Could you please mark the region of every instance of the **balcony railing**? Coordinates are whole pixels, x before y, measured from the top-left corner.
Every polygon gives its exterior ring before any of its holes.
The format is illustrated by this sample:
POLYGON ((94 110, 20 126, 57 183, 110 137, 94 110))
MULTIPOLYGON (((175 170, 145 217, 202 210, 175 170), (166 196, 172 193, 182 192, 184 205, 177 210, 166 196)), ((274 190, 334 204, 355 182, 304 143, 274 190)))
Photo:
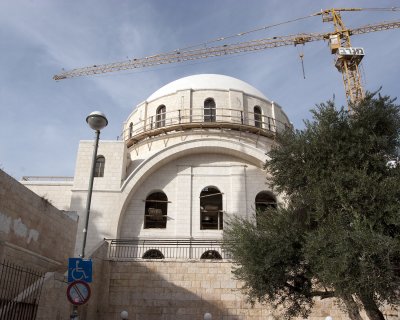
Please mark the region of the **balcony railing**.
POLYGON ((241 130, 268 136, 274 135, 276 133, 284 130, 289 127, 289 124, 261 114, 236 109, 226 108, 222 108, 208 109, 200 106, 200 108, 184 109, 175 110, 148 117, 135 123, 130 123, 121 136, 131 145, 147 137, 154 136, 165 133, 169 131, 177 131, 196 128, 226 128, 234 130, 241 130))
POLYGON ((105 239, 109 244, 109 248, 108 257, 111 259, 230 259, 230 255, 222 248, 222 240, 206 239, 105 239))

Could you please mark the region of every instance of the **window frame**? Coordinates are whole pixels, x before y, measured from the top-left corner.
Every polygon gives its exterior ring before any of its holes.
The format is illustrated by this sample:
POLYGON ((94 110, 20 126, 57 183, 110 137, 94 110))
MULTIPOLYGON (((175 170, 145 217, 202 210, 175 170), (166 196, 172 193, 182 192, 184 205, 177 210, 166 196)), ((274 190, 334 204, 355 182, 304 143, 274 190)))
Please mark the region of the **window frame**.
POLYGON ((156 111, 156 128, 158 128, 165 127, 166 117, 166 106, 164 105, 159 105, 156 111))
POLYGON ((203 111, 203 118, 204 122, 216 122, 216 103, 214 99, 212 98, 208 98, 204 100, 203 111))
POLYGON ((200 230, 223 230, 224 221, 223 212, 223 194, 217 187, 213 186, 204 187, 200 193, 200 230))
POLYGON ((98 155, 96 158, 95 166, 94 171, 94 177, 97 178, 104 177, 105 165, 105 157, 102 155, 98 155))
POLYGON ((167 229, 168 211, 168 203, 169 203, 167 195, 162 191, 153 191, 146 197, 145 204, 144 221, 143 225, 143 229, 167 229))
POLYGON ((263 190, 259 192, 258 192, 255 198, 254 197, 255 205, 256 215, 261 214, 270 208, 272 208, 276 209, 277 207, 277 201, 276 197, 271 191, 263 190), (259 199, 264 196, 266 197, 263 199, 259 199))
POLYGON ((256 105, 257 106, 254 106, 253 110, 254 122, 254 126, 258 128, 262 128, 263 127, 262 114, 262 110, 260 106, 256 105))

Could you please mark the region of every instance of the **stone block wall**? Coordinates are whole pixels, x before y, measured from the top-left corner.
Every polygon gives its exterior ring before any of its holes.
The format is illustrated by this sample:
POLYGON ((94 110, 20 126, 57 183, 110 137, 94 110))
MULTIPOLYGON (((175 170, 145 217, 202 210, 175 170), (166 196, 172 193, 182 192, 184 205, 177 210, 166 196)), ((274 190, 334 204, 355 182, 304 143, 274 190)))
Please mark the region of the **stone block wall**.
POLYGON ((61 210, 70 210, 72 182, 40 182, 22 181, 21 183, 41 197, 48 200, 52 205, 61 210))
POLYGON ((67 290, 68 284, 65 280, 66 273, 61 273, 56 272, 46 274, 46 278, 43 284, 36 316, 36 320, 65 320, 70 319, 70 315, 72 311, 72 306, 67 300, 66 292, 67 290))
MULTIPOLYGON (((246 298, 240 291, 241 283, 233 279, 231 272, 232 263, 225 261, 197 260, 167 261, 150 261, 138 260, 136 261, 103 261, 109 265, 106 269, 103 265, 103 271, 108 270, 108 276, 102 275, 101 281, 107 283, 98 296, 99 302, 92 300, 90 310, 86 318, 82 313, 82 320, 89 319, 119 320, 121 311, 126 310, 129 314, 129 320, 202 320, 205 312, 212 313, 213 319, 224 320, 274 320, 279 319, 279 314, 274 314, 272 310, 258 304, 253 307, 246 302, 246 298)), ((349 319, 331 299, 326 299, 317 303, 309 320, 324 320, 326 316, 330 315, 336 320, 349 319)))
MULTIPOLYGON (((108 141, 100 140, 98 148, 97 156, 101 155, 105 157, 104 173, 104 177, 95 177, 93 186, 94 190, 120 190, 121 182, 125 177, 126 171, 126 147, 124 141, 108 141)), ((75 169, 73 191, 82 190, 88 191, 89 180, 91 171, 92 160, 94 147, 94 141, 81 141, 79 146, 76 165, 75 169)))
POLYGON ((0 169, 0 260, 5 259, 11 262, 39 271, 53 271, 66 266, 68 257, 72 256, 75 242, 77 223, 77 217, 76 213, 61 211, 56 208, 47 200, 39 196, 2 171, 0 169))
MULTIPOLYGON (((246 302, 246 298, 241 292, 242 283, 233 279, 231 271, 233 266, 232 262, 225 260, 140 260, 120 261, 107 259, 107 243, 103 243, 91 256, 93 263, 93 281, 90 285, 92 294, 88 304, 79 307, 79 320, 120 320, 121 311, 128 311, 130 320, 203 320, 204 313, 208 312, 212 314, 214 320, 281 320, 279 313, 259 304, 252 306, 246 302)), ((62 278, 54 276, 45 285, 39 309, 38 320, 55 320, 67 319, 72 310, 72 306, 67 301, 65 296, 66 284, 62 282, 62 278)), ((342 312, 340 308, 333 299, 317 300, 309 320, 324 320, 329 314, 335 320, 349 320, 347 314, 342 312)), ((400 318, 399 310, 387 308, 383 311, 386 320, 394 320, 400 318)), ((363 320, 367 320, 366 315, 362 314, 363 320)), ((304 320, 302 317, 293 320, 304 320)))

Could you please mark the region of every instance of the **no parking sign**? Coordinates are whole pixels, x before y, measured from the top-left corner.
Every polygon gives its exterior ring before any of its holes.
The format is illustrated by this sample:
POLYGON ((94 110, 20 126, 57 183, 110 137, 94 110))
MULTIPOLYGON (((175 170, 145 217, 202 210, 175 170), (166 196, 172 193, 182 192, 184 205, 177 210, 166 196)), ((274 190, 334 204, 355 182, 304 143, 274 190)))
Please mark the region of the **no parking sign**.
POLYGON ((89 299, 90 297, 91 291, 89 285, 85 282, 80 280, 72 282, 68 287, 67 290, 67 297, 70 303, 77 306, 85 304, 89 299))

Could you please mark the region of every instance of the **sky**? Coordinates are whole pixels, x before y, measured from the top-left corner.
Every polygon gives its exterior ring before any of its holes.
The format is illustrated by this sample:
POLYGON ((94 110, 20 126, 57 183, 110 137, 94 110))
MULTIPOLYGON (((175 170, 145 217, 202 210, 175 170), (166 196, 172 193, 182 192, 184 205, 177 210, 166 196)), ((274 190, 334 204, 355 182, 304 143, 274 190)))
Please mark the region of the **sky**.
MULTIPOLYGON (((301 130, 304 119, 310 119, 310 110, 317 104, 333 98, 338 106, 346 104, 341 74, 335 69, 327 42, 319 41, 298 47, 288 46, 249 53, 107 74, 54 81, 52 77, 63 70, 121 61, 203 44, 215 39, 311 15, 323 9, 344 7, 381 8, 400 7, 400 1, 381 1, 263 0, 113 0, 0 0, 0 168, 16 179, 26 176, 73 176, 79 140, 94 140, 94 133, 86 124, 86 116, 94 110, 104 111, 110 123, 101 133, 101 140, 115 140, 121 133, 123 123, 135 107, 163 85, 185 76, 204 73, 223 74, 243 80, 261 91, 271 100, 281 105, 295 127, 301 130), (305 80, 303 76, 299 53, 304 54, 305 80)), ((400 46, 400 28, 351 37, 353 47, 363 47, 366 53, 361 66, 365 90, 374 91, 382 87, 381 93, 395 97, 399 96, 400 46)), ((308 32, 328 32, 333 30, 332 23, 323 23, 320 15, 256 32, 215 44, 229 43, 308 32)), ((367 11, 343 13, 342 18, 348 28, 392 20, 400 20, 400 11, 367 11)))

